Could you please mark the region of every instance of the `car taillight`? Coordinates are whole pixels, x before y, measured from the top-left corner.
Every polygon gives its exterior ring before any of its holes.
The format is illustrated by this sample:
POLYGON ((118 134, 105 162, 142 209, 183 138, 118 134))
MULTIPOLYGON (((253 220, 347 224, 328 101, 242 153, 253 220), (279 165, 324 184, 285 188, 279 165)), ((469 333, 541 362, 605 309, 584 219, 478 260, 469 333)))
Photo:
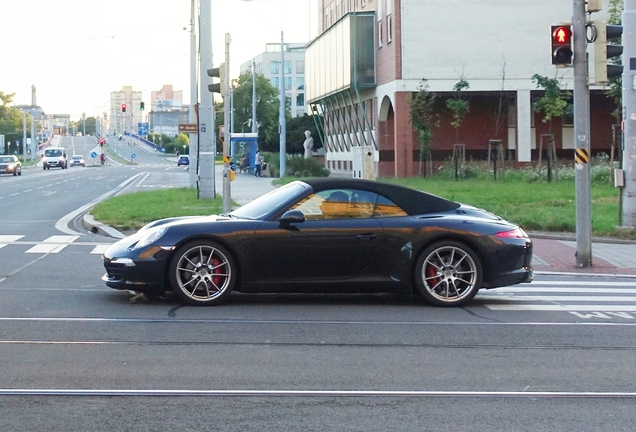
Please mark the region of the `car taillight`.
POLYGON ((507 231, 500 232, 496 234, 497 237, 504 238, 528 238, 528 236, 525 231, 520 228, 515 228, 515 229, 507 231))

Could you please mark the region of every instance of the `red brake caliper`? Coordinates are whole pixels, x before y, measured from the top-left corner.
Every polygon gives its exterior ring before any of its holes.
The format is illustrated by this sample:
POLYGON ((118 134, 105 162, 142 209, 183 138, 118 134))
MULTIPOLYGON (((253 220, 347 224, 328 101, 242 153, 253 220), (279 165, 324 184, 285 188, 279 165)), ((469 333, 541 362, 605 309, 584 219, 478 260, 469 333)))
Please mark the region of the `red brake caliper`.
MULTIPOLYGON (((427 279, 436 276, 437 272, 434 266, 430 265, 426 267, 426 273, 427 279)), ((439 278, 435 278, 433 279, 429 279, 429 284, 431 287, 435 287, 439 282, 439 278)))
MULTIPOLYGON (((215 269, 214 271, 216 275, 216 273, 223 269, 223 267, 216 267, 221 264, 221 260, 215 257, 212 261, 212 264, 215 269)), ((214 284, 218 287, 222 286, 223 276, 217 275, 212 277, 214 284)))

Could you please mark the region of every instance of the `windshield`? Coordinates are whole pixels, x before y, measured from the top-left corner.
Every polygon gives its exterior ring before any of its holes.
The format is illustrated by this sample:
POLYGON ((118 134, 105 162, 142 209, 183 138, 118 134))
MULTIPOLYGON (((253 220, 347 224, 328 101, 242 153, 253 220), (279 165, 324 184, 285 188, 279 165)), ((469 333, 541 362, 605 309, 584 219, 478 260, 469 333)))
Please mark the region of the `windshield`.
POLYGON ((0 162, 5 163, 9 163, 14 162, 14 159, 11 157, 0 157, 0 162))
POLYGON ((297 181, 276 189, 248 203, 230 213, 231 215, 248 219, 261 219, 275 209, 280 207, 291 200, 295 196, 300 196, 303 191, 309 191, 309 186, 303 182, 297 181))
POLYGON ((45 150, 45 156, 50 157, 58 157, 62 156, 62 150, 58 149, 49 149, 45 150))

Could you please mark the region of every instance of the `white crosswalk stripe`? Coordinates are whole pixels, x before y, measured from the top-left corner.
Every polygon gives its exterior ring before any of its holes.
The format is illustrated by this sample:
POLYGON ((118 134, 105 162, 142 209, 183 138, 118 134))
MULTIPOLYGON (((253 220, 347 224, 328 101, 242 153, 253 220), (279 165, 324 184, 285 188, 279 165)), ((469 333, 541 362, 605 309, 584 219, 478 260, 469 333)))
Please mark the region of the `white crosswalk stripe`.
POLYGON ((55 235, 38 242, 32 241, 23 241, 24 235, 0 235, 0 249, 10 245, 30 245, 31 247, 24 252, 30 254, 57 254, 69 246, 88 246, 92 247, 90 254, 100 255, 113 243, 79 242, 75 241, 81 237, 78 235, 55 235))
POLYGON ((495 311, 534 311, 583 312, 612 312, 616 313, 627 312, 636 312, 636 282, 595 281, 585 282, 549 281, 536 281, 528 284, 502 288, 480 292, 476 299, 489 309, 495 311))
POLYGON ((79 238, 79 236, 61 235, 54 235, 44 240, 43 243, 34 246, 25 252, 28 253, 58 253, 62 250, 69 244, 73 242, 79 238))

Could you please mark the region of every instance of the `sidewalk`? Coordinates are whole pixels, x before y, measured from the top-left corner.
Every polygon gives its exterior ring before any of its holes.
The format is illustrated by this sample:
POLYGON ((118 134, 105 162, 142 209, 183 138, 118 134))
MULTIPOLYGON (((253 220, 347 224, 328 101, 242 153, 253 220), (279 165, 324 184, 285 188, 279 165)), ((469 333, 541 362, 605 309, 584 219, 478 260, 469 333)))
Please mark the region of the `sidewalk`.
POLYGON ((576 268, 576 254, 577 246, 574 234, 560 236, 541 233, 530 233, 533 243, 533 268, 536 273, 549 273, 553 272, 564 273, 570 273, 574 275, 592 274, 607 275, 619 275, 627 277, 636 277, 636 242, 614 242, 610 239, 593 239, 591 247, 592 257, 592 266, 584 268, 576 268))

